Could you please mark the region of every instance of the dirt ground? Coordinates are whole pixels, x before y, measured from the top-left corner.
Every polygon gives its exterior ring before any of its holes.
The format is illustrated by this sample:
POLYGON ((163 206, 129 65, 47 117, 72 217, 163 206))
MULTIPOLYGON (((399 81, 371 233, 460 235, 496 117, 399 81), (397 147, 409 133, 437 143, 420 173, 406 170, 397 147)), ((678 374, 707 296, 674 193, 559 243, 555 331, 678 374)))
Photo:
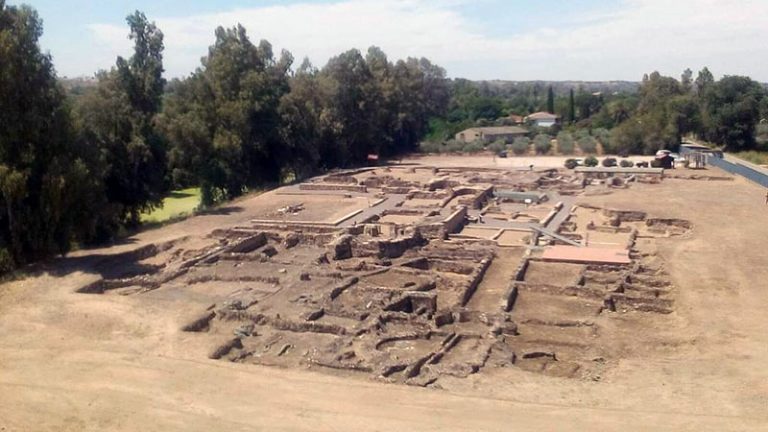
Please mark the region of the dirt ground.
MULTIPOLYGON (((26 278, 0 286, 0 431, 211 430, 359 431, 364 430, 506 431, 512 429, 610 431, 723 431, 768 430, 768 293, 765 282, 768 278, 764 245, 768 243, 764 190, 738 177, 733 181, 664 180, 661 184, 632 184, 631 188, 576 198, 579 204, 650 212, 655 217, 691 220, 693 231, 683 238, 656 238, 654 245, 675 288, 673 313, 664 316, 631 311, 611 318, 618 325, 608 325, 602 315, 593 319, 606 333, 594 336, 588 326, 553 329, 552 339, 591 338, 609 342, 596 348, 617 362, 590 380, 531 373, 523 368, 501 368, 463 378, 442 378, 439 387, 425 388, 383 383, 365 376, 349 378, 307 369, 287 369, 207 359, 213 335, 181 332, 181 328, 205 303, 159 290, 140 296, 75 294, 76 289, 101 276, 93 270, 108 256, 138 248, 144 244, 187 237, 191 245, 213 229, 238 226, 274 210, 275 192, 244 198, 219 211, 137 235, 113 247, 78 252, 46 264, 26 278), (627 331, 619 323, 642 319, 645 326, 627 331)), ((499 166, 488 159, 437 157, 407 161, 448 166, 499 166)), ((484 283, 505 277, 518 255, 508 257, 507 267, 492 267, 484 283)), ((565 299, 549 306, 553 317, 576 302, 565 299)), ((541 325, 532 306, 523 326, 541 325)), ((540 298, 533 294, 522 300, 534 306, 540 298)), ((712 174, 727 175, 713 168, 712 174)))

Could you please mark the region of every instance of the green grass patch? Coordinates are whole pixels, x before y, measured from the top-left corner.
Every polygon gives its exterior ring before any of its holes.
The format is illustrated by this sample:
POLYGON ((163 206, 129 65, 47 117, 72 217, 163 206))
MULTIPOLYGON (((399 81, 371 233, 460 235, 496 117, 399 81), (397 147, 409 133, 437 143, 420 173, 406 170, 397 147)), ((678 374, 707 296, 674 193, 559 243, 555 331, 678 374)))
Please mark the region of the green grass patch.
POLYGON ((198 207, 201 201, 201 192, 200 188, 190 188, 186 189, 173 191, 163 200, 163 206, 152 211, 141 215, 142 222, 147 223, 160 223, 192 214, 198 207))
POLYGON ((744 151, 742 152, 732 153, 732 155, 758 165, 768 165, 768 152, 758 151, 744 151))

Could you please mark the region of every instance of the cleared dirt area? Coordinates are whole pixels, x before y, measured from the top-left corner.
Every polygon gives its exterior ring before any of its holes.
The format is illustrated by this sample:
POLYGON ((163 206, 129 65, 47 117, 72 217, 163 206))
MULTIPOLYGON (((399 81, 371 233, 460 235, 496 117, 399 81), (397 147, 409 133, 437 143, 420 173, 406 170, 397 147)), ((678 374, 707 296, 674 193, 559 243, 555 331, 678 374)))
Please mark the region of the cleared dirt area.
MULTIPOLYGON (((368 172, 313 181, 324 186, 290 197, 273 192, 246 198, 216 212, 143 233, 111 248, 81 251, 32 269, 30 276, 0 286, 0 429, 11 431, 44 430, 510 430, 510 426, 548 430, 765 430, 768 424, 768 319, 767 269, 762 248, 768 241, 763 190, 741 179, 726 181, 666 179, 658 183, 631 182, 626 188, 612 188, 599 181, 579 190, 567 172, 541 172, 536 183, 516 172, 453 171, 401 168, 368 172), (575 205, 560 226, 549 226, 559 237, 516 231, 539 239, 533 244, 507 248, 483 239, 465 241, 452 234, 479 231, 474 215, 498 203, 492 189, 517 183, 524 189, 552 193, 552 203, 575 190, 575 205), (598 238, 629 251, 632 265, 542 261, 541 250, 564 242, 557 237, 578 242, 598 238), (429 217, 405 223, 402 231, 385 229, 368 203, 378 195, 398 196, 405 187, 413 200, 432 200, 429 217), (370 221, 346 225, 333 222, 350 208, 372 211, 370 221), (323 188, 343 187, 355 206, 339 208, 323 188), (438 206, 448 197, 460 210, 438 206)), ((519 229, 512 221, 491 221, 484 224, 519 229)), ((445 166, 475 165, 457 157, 445 166)))

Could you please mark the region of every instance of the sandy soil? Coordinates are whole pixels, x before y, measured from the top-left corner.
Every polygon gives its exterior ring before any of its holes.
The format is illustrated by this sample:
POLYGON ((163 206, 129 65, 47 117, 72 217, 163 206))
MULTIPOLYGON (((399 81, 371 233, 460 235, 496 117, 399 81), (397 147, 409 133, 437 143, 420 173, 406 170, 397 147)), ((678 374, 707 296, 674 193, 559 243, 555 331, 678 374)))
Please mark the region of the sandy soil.
MULTIPOLYGON (((658 251, 676 287, 674 313, 650 320, 642 333, 609 335, 613 343, 604 349, 633 352, 597 381, 566 379, 531 373, 515 368, 442 382, 442 389, 426 389, 380 383, 374 380, 337 377, 308 370, 288 370, 207 360, 209 335, 180 332, 179 327, 203 305, 167 296, 106 296, 75 294, 74 289, 95 278, 94 264, 109 255, 137 248, 143 244, 206 233, 215 228, 238 225, 273 209, 273 193, 241 200, 218 212, 140 234, 114 247, 80 252, 44 265, 28 278, 0 286, 0 431, 271 430, 342 431, 378 430, 503 431, 511 430, 738 431, 768 429, 768 298, 765 247, 768 242, 764 190, 740 178, 731 182, 668 180, 659 185, 637 185, 605 195, 578 198, 582 202, 599 206, 650 211, 654 216, 687 219, 694 223, 693 233, 685 239, 658 239, 658 251)), ((460 166, 483 163, 480 159, 439 157, 419 161, 460 166)))

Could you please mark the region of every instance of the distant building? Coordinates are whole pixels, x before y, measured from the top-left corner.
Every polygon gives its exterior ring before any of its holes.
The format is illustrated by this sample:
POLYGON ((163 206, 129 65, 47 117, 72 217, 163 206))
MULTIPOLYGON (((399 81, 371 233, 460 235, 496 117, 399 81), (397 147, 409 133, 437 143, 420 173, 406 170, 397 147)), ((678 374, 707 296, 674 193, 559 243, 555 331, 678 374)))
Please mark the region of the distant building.
POLYGON ((506 123, 514 125, 520 125, 524 124, 525 120, 525 117, 520 115, 515 114, 511 114, 505 119, 506 123))
POLYGON ((507 142, 512 142, 515 138, 527 135, 528 131, 523 128, 515 126, 500 126, 496 127, 480 127, 470 128, 460 132, 455 135, 455 139, 466 143, 478 141, 487 143, 499 140, 503 140, 507 142))
POLYGON ((529 115, 525 118, 525 122, 534 126, 539 127, 544 127, 546 128, 554 126, 560 123, 560 116, 546 112, 537 112, 529 115))

